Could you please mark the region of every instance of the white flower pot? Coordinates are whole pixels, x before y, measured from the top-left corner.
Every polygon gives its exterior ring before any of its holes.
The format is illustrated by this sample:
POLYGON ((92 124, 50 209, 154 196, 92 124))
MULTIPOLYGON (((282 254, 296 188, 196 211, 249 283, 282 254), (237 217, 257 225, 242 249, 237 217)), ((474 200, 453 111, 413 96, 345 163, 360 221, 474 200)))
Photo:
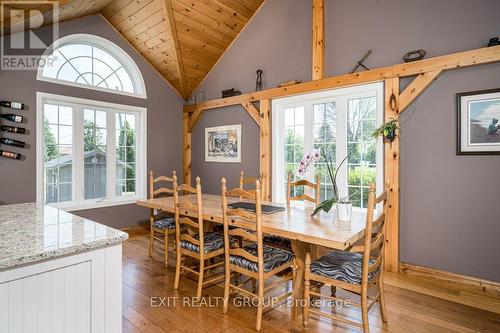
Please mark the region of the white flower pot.
POLYGON ((352 208, 352 204, 350 203, 337 203, 336 206, 336 210, 337 220, 340 221, 351 221, 352 208))

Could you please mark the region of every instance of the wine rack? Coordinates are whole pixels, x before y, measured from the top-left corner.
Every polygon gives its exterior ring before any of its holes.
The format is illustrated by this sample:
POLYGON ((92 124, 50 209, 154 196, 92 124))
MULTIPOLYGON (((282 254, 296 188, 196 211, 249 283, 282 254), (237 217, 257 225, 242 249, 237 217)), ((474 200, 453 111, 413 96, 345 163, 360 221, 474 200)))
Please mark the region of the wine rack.
POLYGON ((24 103, 11 101, 0 101, 0 108, 3 110, 0 114, 0 133, 1 133, 0 140, 0 157, 10 159, 19 160, 24 156, 19 152, 14 151, 11 149, 26 149, 26 143, 23 141, 6 137, 4 135, 9 133, 26 134, 26 128, 18 126, 26 122, 26 116, 15 113, 11 113, 15 110, 20 111, 27 109, 24 103), (7 108, 9 112, 4 113, 3 109, 7 108), (4 150, 4 146, 9 148, 5 149, 4 150))

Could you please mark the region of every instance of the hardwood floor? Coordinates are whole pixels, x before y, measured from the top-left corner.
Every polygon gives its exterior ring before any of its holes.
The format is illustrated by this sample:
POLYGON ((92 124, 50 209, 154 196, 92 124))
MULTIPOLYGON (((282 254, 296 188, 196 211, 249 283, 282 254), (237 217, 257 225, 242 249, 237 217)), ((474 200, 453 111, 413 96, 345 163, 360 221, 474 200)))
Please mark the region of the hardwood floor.
MULTIPOLYGON (((228 314, 222 315, 221 297, 224 289, 216 284, 204 290, 202 301, 190 306, 182 302, 190 301, 196 292, 196 282, 186 277, 181 278, 179 290, 173 290, 175 258, 172 254, 169 268, 165 269, 158 253, 153 259, 147 257, 148 234, 144 232, 133 232, 123 246, 123 332, 254 332, 256 309, 251 306, 236 307, 234 297, 230 302, 228 314)), ((383 325, 377 304, 369 313, 371 332, 413 332, 418 333, 437 332, 441 333, 452 332, 500 332, 500 315, 405 289, 386 282, 386 298, 389 322, 383 325)), ((264 312, 262 332, 303 332, 301 319, 291 320, 289 307, 284 304, 276 308, 264 312)), ((358 329, 324 318, 311 317, 309 332, 360 332, 358 329)), ((360 320, 359 308, 352 307, 337 310, 353 319, 360 320)), ((338 291, 337 296, 348 298, 347 294, 338 291)))

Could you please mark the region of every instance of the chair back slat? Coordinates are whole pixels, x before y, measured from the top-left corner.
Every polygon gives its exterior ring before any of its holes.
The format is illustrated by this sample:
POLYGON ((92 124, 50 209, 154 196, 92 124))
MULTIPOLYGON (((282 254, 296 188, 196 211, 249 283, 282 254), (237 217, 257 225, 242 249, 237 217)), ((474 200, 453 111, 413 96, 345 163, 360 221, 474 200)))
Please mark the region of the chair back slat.
POLYGON ((187 184, 181 184, 177 186, 177 191, 182 192, 187 192, 192 194, 196 194, 197 193, 197 189, 194 188, 187 184))
POLYGON ((171 189, 167 189, 169 188, 161 187, 163 188, 159 188, 153 191, 153 197, 159 194, 160 194, 164 193, 173 195, 173 190, 171 189))
POLYGON ((179 225, 186 225, 195 229, 198 229, 199 227, 199 223, 197 223, 191 219, 187 217, 180 217, 179 220, 179 225))
POLYGON ((234 255, 243 257, 253 262, 257 263, 259 275, 264 273, 262 224, 261 217, 261 199, 260 180, 255 180, 255 194, 239 188, 237 189, 227 190, 225 178, 222 178, 222 203, 224 227, 225 250, 226 262, 229 262, 230 255, 234 255), (249 252, 242 248, 236 249, 230 249, 229 238, 230 234, 244 237, 249 242, 257 243, 257 255, 249 252), (255 213, 251 213, 242 209, 236 209, 228 208, 228 198, 237 198, 244 197, 255 203, 255 213), (255 234, 251 234, 247 229, 255 230, 255 234), (229 226, 235 228, 229 231, 229 226), (245 227, 247 224, 249 228, 245 227))
POLYGON ((383 264, 384 258, 385 234, 385 229, 387 220, 390 196, 388 190, 384 188, 384 192, 380 196, 376 197, 375 192, 375 185, 371 184, 369 189, 367 211, 367 215, 365 232, 363 250, 362 277, 362 287, 367 286, 368 282, 368 274, 377 270, 383 264), (376 205, 382 203, 383 207, 382 211, 378 217, 374 219, 376 205), (370 264, 370 258, 372 261, 370 264))
POLYGON ((316 199, 309 196, 305 194, 299 194, 301 195, 293 196, 289 197, 289 200, 292 201, 307 201, 311 202, 316 203, 316 199))
MULTIPOLYGON (((183 240, 187 241, 199 246, 201 250, 204 249, 204 233, 203 216, 202 199, 201 182, 199 177, 196 178, 196 189, 187 184, 182 184, 178 185, 176 176, 174 176, 174 206, 176 225, 176 235, 177 249, 180 250, 180 241, 183 240), (196 203, 193 203, 187 200, 179 200, 179 192, 186 192, 196 195, 196 203), (192 230, 198 233, 198 239, 195 239, 191 234, 192 230), (180 215, 187 213, 189 210, 190 217, 180 215), (180 227, 186 225, 189 227, 187 228, 180 227)), ((205 251, 199 250, 200 260, 203 260, 204 252, 205 251)))
POLYGON ((318 174, 316 177, 316 183, 313 183, 307 180, 302 180, 292 181, 292 173, 289 171, 287 181, 287 205, 290 205, 290 201, 308 201, 316 204, 320 204, 320 187, 321 189, 320 178, 318 174), (314 198, 304 193, 303 194, 293 196, 292 193, 293 188, 298 187, 304 186, 304 192, 306 188, 311 188, 314 192, 314 198))
POLYGON ((230 248, 229 250, 229 254, 242 257, 253 262, 258 262, 258 257, 254 255, 253 255, 241 248, 237 248, 233 249, 230 248))
POLYGON ((256 216, 256 215, 249 212, 241 208, 228 208, 227 211, 228 218, 233 216, 240 217, 249 220, 255 220, 256 216))
POLYGON ((167 187, 160 187, 156 189, 155 188, 155 184, 159 182, 173 183, 174 179, 175 176, 176 178, 176 172, 174 169, 173 173, 173 177, 172 178, 165 176, 159 176, 155 178, 154 178, 153 174, 153 170, 149 172, 149 199, 153 199, 158 195, 163 193, 171 195, 173 195, 173 189, 171 189, 167 187))
MULTIPOLYGON (((245 189, 245 185, 248 184, 256 185, 255 184, 258 179, 260 182, 260 178, 254 177, 252 177, 244 178, 244 172, 245 171, 241 170, 240 175, 240 189, 243 190, 244 190, 255 195, 255 189, 245 189)), ((239 198, 242 199, 242 197, 239 198)), ((250 198, 245 198, 248 199, 250 198)))
POLYGON ((255 198, 255 193, 253 193, 249 191, 243 190, 239 188, 235 188, 233 189, 228 191, 227 197, 237 197, 251 200, 255 198))
POLYGON ((228 235, 231 236, 236 236, 241 237, 245 240, 247 240, 253 242, 257 242, 257 236, 244 230, 245 229, 237 228, 235 229, 229 229, 228 231, 228 235))
POLYGON ((181 233, 179 239, 182 240, 192 243, 196 245, 200 245, 200 241, 196 239, 189 234, 187 233, 183 233, 182 235, 181 233))

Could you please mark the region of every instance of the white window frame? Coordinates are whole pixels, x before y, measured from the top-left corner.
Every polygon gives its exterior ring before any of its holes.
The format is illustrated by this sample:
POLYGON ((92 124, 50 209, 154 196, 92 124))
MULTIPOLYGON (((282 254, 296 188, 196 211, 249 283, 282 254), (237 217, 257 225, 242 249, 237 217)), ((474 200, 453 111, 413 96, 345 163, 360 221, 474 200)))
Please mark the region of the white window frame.
POLYGON ((45 64, 56 49, 65 45, 76 44, 84 44, 98 47, 106 51, 116 58, 123 66, 130 76, 136 93, 121 91, 74 82, 57 79, 43 76, 43 66, 39 66, 37 72, 37 80, 70 86, 94 90, 115 94, 118 94, 146 99, 147 97, 144 80, 142 74, 134 60, 121 48, 112 42, 99 36, 88 34, 72 34, 58 39, 48 47, 42 56, 41 65, 45 64))
POLYGON ((52 102, 58 105, 66 105, 77 109, 73 114, 73 156, 83 156, 83 142, 81 134, 83 130, 83 122, 80 111, 85 107, 98 108, 107 112, 107 124, 111 124, 111 130, 107 129, 107 177, 106 198, 83 200, 83 193, 84 187, 83 183, 84 175, 83 160, 74 158, 72 172, 72 201, 53 203, 47 205, 68 211, 89 209, 136 203, 137 200, 146 199, 147 187, 147 108, 119 104, 41 92, 37 92, 36 128, 36 199, 39 206, 44 205, 44 159, 43 155, 44 149, 44 103, 52 102), (115 145, 115 112, 130 113, 137 116, 136 132, 137 136, 136 159, 136 195, 115 196, 115 166, 116 152, 115 145), (110 154, 113 150, 115 153, 110 154))
MULTIPOLYGON (((277 202, 284 202, 286 199, 285 186, 286 177, 284 168, 285 162, 284 153, 285 141, 285 109, 304 105, 304 152, 308 153, 307 146, 313 146, 313 134, 312 130, 313 124, 313 105, 330 102, 336 102, 337 124, 346 124, 337 126, 337 147, 342 149, 336 149, 336 161, 340 162, 347 154, 347 145, 345 141, 347 137, 347 99, 376 96, 376 116, 377 126, 382 125, 384 118, 384 82, 373 83, 295 96, 272 100, 272 154, 273 158, 272 169, 272 201, 277 202), (309 123, 311 126, 305 125, 309 123)), ((382 193, 384 177, 384 153, 383 140, 379 137, 376 144, 376 168, 377 172, 376 181, 377 193, 382 193)), ((338 173, 339 189, 339 194, 342 198, 347 195, 347 163, 344 163, 338 173)), ((314 180, 313 172, 308 172, 305 179, 314 180)))

